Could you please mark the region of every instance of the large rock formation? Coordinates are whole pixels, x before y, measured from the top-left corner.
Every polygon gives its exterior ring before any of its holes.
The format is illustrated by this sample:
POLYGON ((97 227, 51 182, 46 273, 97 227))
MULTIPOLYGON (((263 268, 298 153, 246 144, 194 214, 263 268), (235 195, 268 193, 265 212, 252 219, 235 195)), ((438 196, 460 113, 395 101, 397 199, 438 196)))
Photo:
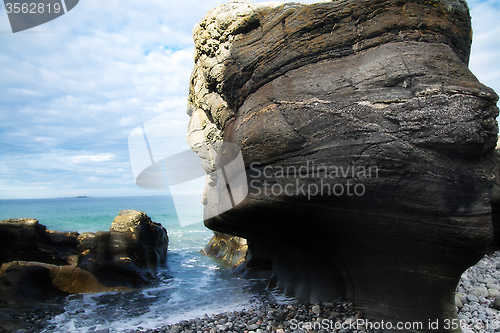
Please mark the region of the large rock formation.
MULTIPOLYGON (((468 68, 471 34, 470 16, 465 2, 458 0, 379 0, 346 0, 311 4, 255 4, 241 0, 218 7, 207 14, 194 29, 195 63, 190 86, 188 143, 201 156, 206 172, 212 172, 226 150, 218 150, 222 141, 238 144, 243 154, 248 180, 249 194, 236 208, 204 221, 208 228, 248 239, 250 250, 266 251, 273 264, 273 281, 286 292, 313 301, 343 298, 350 300, 368 317, 392 321, 421 321, 425 332, 429 320, 456 319, 453 293, 462 272, 481 258, 492 238, 490 199, 494 173, 494 150, 497 134, 497 94, 478 81, 468 68)), ((212 176, 207 182, 206 197, 219 197, 223 182, 212 176)), ((441 331, 460 331, 456 329, 441 326, 441 331)), ((205 200, 207 210, 215 200, 205 200)))

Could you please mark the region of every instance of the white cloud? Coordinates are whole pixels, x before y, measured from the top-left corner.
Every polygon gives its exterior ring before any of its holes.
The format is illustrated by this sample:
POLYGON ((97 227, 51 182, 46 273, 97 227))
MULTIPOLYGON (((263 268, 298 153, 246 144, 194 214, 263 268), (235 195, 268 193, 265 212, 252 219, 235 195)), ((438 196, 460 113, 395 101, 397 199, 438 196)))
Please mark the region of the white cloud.
POLYGON ((71 163, 75 163, 77 164, 91 162, 97 162, 108 161, 112 160, 115 156, 114 154, 110 153, 100 153, 102 154, 92 155, 76 155, 72 156, 67 160, 71 163))

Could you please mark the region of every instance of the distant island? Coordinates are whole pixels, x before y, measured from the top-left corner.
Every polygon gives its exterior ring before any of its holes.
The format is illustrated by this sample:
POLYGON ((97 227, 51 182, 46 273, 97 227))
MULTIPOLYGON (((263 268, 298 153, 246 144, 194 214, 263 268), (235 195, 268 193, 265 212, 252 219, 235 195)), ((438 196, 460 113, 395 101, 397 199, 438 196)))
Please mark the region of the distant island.
POLYGON ((92 198, 89 196, 75 196, 77 197, 73 197, 76 198, 92 198))

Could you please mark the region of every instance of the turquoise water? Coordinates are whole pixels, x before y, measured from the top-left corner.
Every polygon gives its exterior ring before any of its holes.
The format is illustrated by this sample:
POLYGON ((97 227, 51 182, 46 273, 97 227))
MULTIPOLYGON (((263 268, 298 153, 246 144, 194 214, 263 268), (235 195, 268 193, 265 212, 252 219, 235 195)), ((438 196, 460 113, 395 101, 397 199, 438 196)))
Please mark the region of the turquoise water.
POLYGON ((108 230, 113 220, 118 214, 120 210, 130 209, 143 211, 151 217, 153 221, 160 223, 168 230, 180 227, 171 197, 167 196, 147 196, 143 197, 100 197, 78 198, 31 199, 0 200, 0 220, 11 218, 33 218, 38 219, 40 223, 46 225, 48 229, 62 231, 94 232, 101 230, 108 230))
POLYGON ((265 280, 248 280, 232 274, 231 270, 218 260, 201 254, 200 250, 207 244, 213 233, 200 223, 192 224, 185 227, 180 226, 171 197, 164 196, 148 197, 78 198, 0 200, 0 219, 13 218, 36 218, 49 229, 63 231, 94 232, 100 230, 108 230, 114 218, 120 210, 129 209, 144 211, 154 221, 162 224, 168 230, 169 242, 167 266, 159 270, 157 283, 145 288, 128 292, 76 295, 69 296, 65 305, 65 312, 52 319, 49 325, 43 332, 125 332, 132 330, 157 328, 163 325, 215 313, 251 307, 262 299, 273 296, 265 290, 265 280))

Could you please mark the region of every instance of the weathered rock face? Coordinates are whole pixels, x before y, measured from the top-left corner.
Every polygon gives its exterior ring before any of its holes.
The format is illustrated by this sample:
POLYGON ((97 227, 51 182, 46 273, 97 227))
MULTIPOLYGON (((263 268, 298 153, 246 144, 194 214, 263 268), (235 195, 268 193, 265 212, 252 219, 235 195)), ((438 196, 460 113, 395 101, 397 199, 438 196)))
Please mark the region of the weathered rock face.
POLYGON ((166 231, 160 224, 153 222, 145 213, 131 210, 124 210, 114 219, 109 232, 86 233, 79 236, 79 242, 78 251, 82 253, 78 267, 93 273, 105 286, 120 286, 137 287, 148 283, 156 273, 157 266, 165 264, 168 245, 168 237, 166 231))
MULTIPOLYGON (((273 263, 274 282, 286 291, 303 299, 317 300, 346 298, 369 317, 395 321, 423 321, 456 317, 453 293, 462 272, 481 258, 492 238, 490 198, 494 174, 494 150, 497 134, 497 94, 479 82, 467 67, 471 42, 470 16, 465 2, 456 0, 422 1, 346 1, 305 4, 259 5, 248 2, 233 2, 210 11, 194 29, 196 54, 190 89, 188 143, 204 160, 204 167, 211 172, 218 157, 209 155, 208 145, 217 146, 221 140, 236 143, 242 150, 247 170, 249 195, 233 209, 204 222, 209 228, 248 239, 250 250, 253 246, 268 253, 273 263)), ((217 193, 217 179, 209 179, 207 193, 217 193)))

